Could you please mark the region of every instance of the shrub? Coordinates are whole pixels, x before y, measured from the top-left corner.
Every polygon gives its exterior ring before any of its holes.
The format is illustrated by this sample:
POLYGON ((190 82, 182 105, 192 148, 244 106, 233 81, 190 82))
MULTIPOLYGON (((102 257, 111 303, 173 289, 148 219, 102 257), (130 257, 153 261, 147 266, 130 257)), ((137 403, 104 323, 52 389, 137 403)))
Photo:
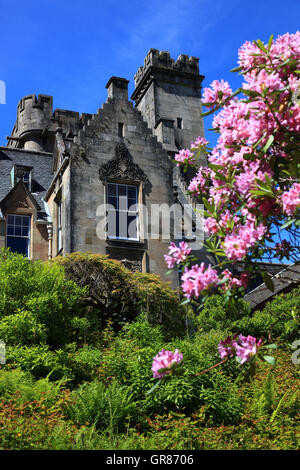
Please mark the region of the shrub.
POLYGON ((206 299, 202 309, 200 311, 196 318, 196 326, 201 331, 208 332, 214 329, 216 330, 231 329, 233 322, 245 316, 249 315, 250 311, 249 305, 241 299, 237 299, 234 304, 230 305, 230 307, 225 303, 224 298, 220 295, 213 295, 206 299))
POLYGON ((166 333, 170 335, 182 334, 185 330, 185 310, 180 304, 179 294, 172 290, 168 283, 162 281, 159 276, 143 273, 133 273, 127 269, 118 261, 110 259, 105 255, 86 253, 73 253, 63 257, 56 258, 52 263, 63 266, 67 278, 78 283, 76 285, 87 288, 86 299, 86 305, 90 306, 92 310, 96 310, 99 319, 101 323, 98 327, 102 329, 110 318, 117 329, 120 323, 134 320, 140 313, 146 313, 149 322, 154 325, 158 324, 162 326, 166 333))
POLYGON ((70 380, 73 378, 73 373, 67 362, 67 353, 63 350, 56 350, 55 352, 50 350, 48 345, 20 346, 8 346, 6 350, 6 367, 20 368, 21 370, 31 372, 35 379, 50 377, 52 381, 63 379, 70 380))
MULTIPOLYGON (((217 350, 218 341, 223 338, 223 332, 213 332, 200 337, 196 336, 191 340, 187 339, 178 339, 168 343, 164 342, 160 327, 151 327, 147 321, 140 318, 135 322, 125 326, 122 332, 115 337, 110 346, 104 351, 101 366, 99 370, 99 377, 104 380, 111 376, 121 384, 130 387, 134 400, 140 403, 141 412, 145 415, 152 416, 157 413, 162 414, 171 410, 192 413, 205 403, 207 414, 214 422, 234 422, 239 419, 242 409, 242 404, 238 396, 233 380, 219 369, 200 376, 195 375, 199 372, 213 365, 220 360, 217 350), (147 394, 158 379, 153 379, 151 369, 153 358, 162 348, 174 351, 177 347, 183 354, 184 371, 183 375, 164 380, 154 392, 147 394)), ((233 379, 238 373, 238 367, 234 365, 231 371, 233 379)))
POLYGON ((246 316, 232 325, 232 329, 237 332, 238 331, 244 334, 249 334, 253 336, 266 338, 267 339, 279 339, 282 341, 292 341, 299 338, 300 332, 300 288, 296 288, 289 292, 275 296, 272 300, 268 302, 262 310, 257 310, 250 316, 246 316))
POLYGON ((14 314, 5 316, 0 322, 0 337, 6 344, 25 345, 45 343, 47 336, 45 325, 38 322, 31 312, 25 311, 18 308, 14 314))
POLYGON ((62 346, 73 340, 74 327, 71 320, 77 315, 82 317, 82 301, 85 290, 77 286, 74 282, 65 279, 63 267, 54 264, 38 262, 32 262, 26 259, 21 255, 1 250, 0 255, 0 334, 5 337, 8 345, 21 344, 29 344, 41 342, 45 342, 54 349, 62 346))

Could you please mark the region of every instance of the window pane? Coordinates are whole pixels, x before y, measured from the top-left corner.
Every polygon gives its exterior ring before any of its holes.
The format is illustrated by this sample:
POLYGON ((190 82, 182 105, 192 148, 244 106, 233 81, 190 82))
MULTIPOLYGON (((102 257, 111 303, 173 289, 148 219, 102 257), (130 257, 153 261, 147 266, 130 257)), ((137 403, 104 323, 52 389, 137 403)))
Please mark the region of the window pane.
POLYGON ((111 237, 116 238, 117 236, 117 226, 118 212, 116 211, 108 211, 107 216, 107 223, 108 227, 107 228, 108 236, 111 237))
POLYGON ((119 210, 123 211, 127 211, 127 206, 128 202, 127 201, 127 197, 125 196, 120 196, 119 199, 119 210))
POLYGON ((117 210, 117 197, 108 195, 108 204, 109 204, 116 208, 117 210))
POLYGON ((25 216, 22 217, 23 226, 29 226, 29 217, 25 216))
POLYGON ((8 215, 7 221, 9 225, 14 225, 14 216, 12 215, 8 215))
POLYGON ((119 212, 119 237, 123 238, 127 238, 128 236, 128 227, 127 216, 127 212, 119 212))
POLYGON ((127 190, 126 185, 118 185, 118 192, 119 196, 126 196, 127 194, 127 190))
POLYGON ((23 234, 21 232, 22 230, 21 226, 15 226, 15 235, 20 236, 23 234))
POLYGON ((22 217, 20 216, 15 216, 15 225, 21 226, 22 224, 22 217))
POLYGON ((107 186, 107 193, 108 195, 112 195, 116 196, 117 192, 116 194, 117 189, 116 184, 109 183, 107 186))
POLYGON ((128 199, 128 210, 133 211, 137 211, 137 208, 136 199, 128 199))
POLYGON ((136 193, 137 195, 136 187, 134 186, 128 186, 128 198, 135 199, 136 199, 136 193))
POLYGON ((23 227, 22 230, 22 236, 28 237, 29 233, 29 227, 23 227))
POLYGON ((137 220, 136 216, 128 216, 128 238, 136 239, 137 237, 137 220))
POLYGON ((10 235, 14 235, 14 227, 12 226, 8 226, 7 229, 7 234, 10 235))
POLYGON ((7 237, 7 245, 11 250, 11 251, 15 252, 28 256, 28 252, 29 240, 28 238, 23 238, 7 237))

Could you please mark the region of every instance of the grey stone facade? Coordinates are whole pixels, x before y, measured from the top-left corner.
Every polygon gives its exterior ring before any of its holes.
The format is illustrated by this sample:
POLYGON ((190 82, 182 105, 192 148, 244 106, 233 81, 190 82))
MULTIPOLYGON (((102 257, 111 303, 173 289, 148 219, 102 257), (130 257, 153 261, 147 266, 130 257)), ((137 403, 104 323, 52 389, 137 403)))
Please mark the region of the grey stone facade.
MULTIPOLYGON (((43 218, 48 228, 44 235, 45 250, 32 245, 32 257, 51 257, 76 251, 85 251, 108 254, 132 269, 155 273, 164 276, 167 269, 163 257, 167 252, 170 241, 163 239, 159 233, 154 237, 147 237, 149 219, 145 218, 144 213, 138 213, 138 237, 134 239, 109 239, 100 223, 103 218, 100 208, 107 204, 107 185, 111 183, 136 188, 139 205, 143 205, 150 215, 153 204, 172 206, 177 200, 182 204, 193 204, 192 199, 185 194, 186 181, 172 161, 174 155, 179 149, 189 147, 192 140, 200 135, 204 136, 200 99, 203 76, 199 74, 198 58, 181 55, 175 62, 167 52, 151 49, 135 76, 135 90, 131 98, 136 102, 128 100, 128 79, 112 76, 107 85, 108 98, 96 114, 80 114, 76 112, 52 108, 52 97, 44 95, 29 95, 20 100, 17 110, 17 119, 7 145, 0 149, 0 207, 6 197, 13 189, 9 174, 15 160, 20 165, 31 169, 38 192, 31 191, 40 209, 39 221, 43 218)), ((2 231, 5 235, 6 214, 14 212, 6 205, 2 216, 2 231)), ((21 177, 19 198, 28 197, 21 177)), ((175 272, 172 277, 168 277, 174 287, 179 283, 175 272)), ((36 219, 32 218, 32 224, 36 224, 36 219)))

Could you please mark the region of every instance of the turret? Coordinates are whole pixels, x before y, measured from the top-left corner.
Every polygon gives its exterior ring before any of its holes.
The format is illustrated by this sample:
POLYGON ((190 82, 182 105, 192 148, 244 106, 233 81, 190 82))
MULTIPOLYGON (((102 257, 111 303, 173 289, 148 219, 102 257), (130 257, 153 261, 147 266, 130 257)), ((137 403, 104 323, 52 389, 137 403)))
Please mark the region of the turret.
POLYGON ((164 147, 171 154, 182 148, 188 148, 193 140, 200 135, 204 136, 204 128, 201 116, 201 85, 204 77, 199 72, 199 58, 181 54, 176 61, 170 57, 170 53, 166 51, 160 51, 156 49, 150 49, 144 61, 144 66, 139 68, 134 78, 135 82, 135 90, 131 97, 135 102, 137 107, 164 147))
POLYGON ((43 141, 45 132, 49 126, 49 122, 52 116, 53 110, 53 100, 52 96, 42 95, 38 95, 38 98, 34 95, 28 95, 24 97, 19 101, 17 109, 17 120, 11 137, 19 142, 24 149, 30 150, 43 151, 44 147, 43 141))

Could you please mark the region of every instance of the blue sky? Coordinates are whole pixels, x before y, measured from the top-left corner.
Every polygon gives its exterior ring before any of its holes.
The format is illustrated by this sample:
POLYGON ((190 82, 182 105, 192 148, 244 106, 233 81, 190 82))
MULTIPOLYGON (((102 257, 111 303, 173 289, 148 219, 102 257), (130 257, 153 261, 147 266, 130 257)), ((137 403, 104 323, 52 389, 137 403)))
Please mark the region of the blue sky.
MULTIPOLYGON (((125 2, 105 0, 66 1, 50 0, 7 1, 0 0, 1 12, 1 58, 0 79, 6 83, 6 104, 0 104, 0 145, 6 145, 6 136, 10 134, 15 121, 17 102, 24 96, 31 93, 53 95, 55 107, 94 114, 106 99, 107 93, 105 86, 111 75, 129 78, 129 93, 133 91, 133 77, 139 66, 143 65, 144 58, 150 48, 169 51, 174 59, 181 53, 200 57, 200 73, 205 75, 204 86, 208 86, 215 78, 229 80, 235 90, 240 84, 240 76, 229 72, 237 64, 237 51, 244 41, 259 38, 266 42, 272 33, 276 35, 299 30, 300 0, 286 0, 282 2, 275 0, 253 0, 249 2, 234 0, 156 0, 147 2, 131 0, 125 2)), ((206 130, 210 127, 211 117, 205 119, 206 130)), ((215 137, 206 132, 207 139, 215 137)))

